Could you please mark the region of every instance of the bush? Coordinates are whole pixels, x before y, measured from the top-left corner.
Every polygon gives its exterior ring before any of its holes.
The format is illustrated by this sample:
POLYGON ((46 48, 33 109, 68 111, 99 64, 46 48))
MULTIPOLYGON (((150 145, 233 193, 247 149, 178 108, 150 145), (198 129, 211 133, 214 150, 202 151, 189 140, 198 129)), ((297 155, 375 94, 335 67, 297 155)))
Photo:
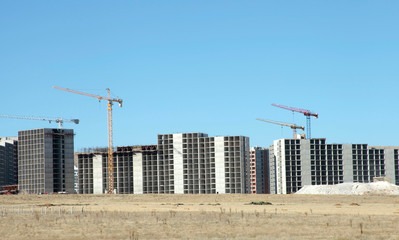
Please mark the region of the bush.
POLYGON ((272 203, 268 202, 260 201, 258 202, 251 202, 248 204, 253 205, 272 205, 272 203))

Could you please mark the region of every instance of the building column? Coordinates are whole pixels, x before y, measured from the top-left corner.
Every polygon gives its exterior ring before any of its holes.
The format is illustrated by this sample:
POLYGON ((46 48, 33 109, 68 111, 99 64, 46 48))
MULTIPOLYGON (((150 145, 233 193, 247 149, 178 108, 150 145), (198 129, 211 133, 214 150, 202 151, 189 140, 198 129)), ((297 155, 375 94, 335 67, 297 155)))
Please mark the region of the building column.
POLYGON ((214 138, 215 142, 215 174, 216 188, 216 192, 221 194, 226 192, 225 170, 224 149, 224 137, 216 137, 214 138))
POLYGON ((100 154, 93 156, 93 194, 102 194, 104 193, 103 188, 103 174, 102 159, 102 155, 100 154))
POLYGON ((134 154, 133 155, 133 193, 136 194, 143 194, 143 158, 142 153, 136 153, 134 154))
POLYGON ((173 134, 173 151, 174 179, 174 193, 179 194, 183 194, 184 192, 184 186, 183 165, 183 145, 182 134, 173 134))

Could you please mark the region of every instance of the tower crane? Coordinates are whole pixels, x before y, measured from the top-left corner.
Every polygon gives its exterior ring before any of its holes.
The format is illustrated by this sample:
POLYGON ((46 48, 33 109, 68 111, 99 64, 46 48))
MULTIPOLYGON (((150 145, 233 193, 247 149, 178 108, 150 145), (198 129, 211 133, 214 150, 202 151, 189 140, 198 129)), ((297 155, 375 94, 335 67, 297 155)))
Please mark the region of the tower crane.
POLYGON ((110 89, 108 88, 106 89, 108 93, 108 97, 105 97, 87 93, 82 92, 73 90, 70 89, 53 86, 53 88, 73 93, 87 96, 97 98, 100 102, 101 100, 105 100, 108 102, 107 107, 107 117, 108 139, 108 184, 109 182, 108 190, 108 194, 112 194, 114 191, 114 179, 113 175, 114 171, 113 166, 113 137, 112 116, 112 108, 113 102, 118 102, 120 107, 122 107, 122 99, 119 99, 111 98, 110 89))
POLYGON ((59 128, 62 128, 64 122, 69 122, 77 124, 79 124, 79 119, 72 119, 54 118, 41 117, 25 116, 7 115, 0 115, 1 118, 7 118, 20 119, 31 120, 35 120, 48 121, 49 123, 54 122, 58 123, 59 124, 59 128))
POLYGON ((272 104, 271 105, 273 106, 288 110, 290 110, 294 112, 298 112, 304 114, 305 117, 306 115, 306 119, 307 137, 309 139, 311 139, 311 121, 310 117, 313 116, 314 118, 318 118, 318 114, 316 113, 314 113, 309 110, 297 108, 285 106, 284 105, 272 104))
POLYGON ((292 130, 293 128, 293 137, 295 138, 297 133, 297 129, 301 129, 303 131, 306 129, 302 126, 299 126, 291 123, 287 123, 281 122, 270 120, 257 118, 256 120, 257 120, 270 123, 279 125, 283 126, 287 126, 291 128, 292 130))

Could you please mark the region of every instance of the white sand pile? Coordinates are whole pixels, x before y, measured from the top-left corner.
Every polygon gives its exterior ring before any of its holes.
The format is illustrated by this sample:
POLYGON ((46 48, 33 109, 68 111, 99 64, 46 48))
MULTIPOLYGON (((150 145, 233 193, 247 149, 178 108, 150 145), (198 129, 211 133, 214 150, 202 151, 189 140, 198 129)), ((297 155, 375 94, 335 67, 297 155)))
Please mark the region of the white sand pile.
POLYGON ((379 181, 381 182, 365 183, 345 183, 334 185, 307 185, 300 189, 296 194, 315 194, 336 195, 363 195, 367 194, 378 195, 399 195, 399 186, 390 183, 385 181, 379 181))

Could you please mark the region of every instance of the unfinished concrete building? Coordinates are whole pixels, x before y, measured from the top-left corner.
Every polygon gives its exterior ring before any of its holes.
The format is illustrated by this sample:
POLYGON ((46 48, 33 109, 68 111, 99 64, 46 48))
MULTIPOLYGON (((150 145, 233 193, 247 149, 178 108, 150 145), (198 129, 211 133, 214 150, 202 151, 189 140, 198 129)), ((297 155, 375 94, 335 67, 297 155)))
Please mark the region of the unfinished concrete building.
MULTIPOLYGON (((155 185, 153 179, 157 179, 158 174, 156 160, 157 158, 156 145, 147 145, 145 146, 138 146, 118 147, 113 155, 114 159, 114 185, 115 193, 121 194, 144 193, 158 193, 157 185, 155 185)), ((81 194, 102 194, 107 192, 108 188, 108 154, 104 151, 100 152, 86 153, 78 153, 78 192, 81 194)))
POLYGON ((270 171, 276 172, 273 180, 275 185, 274 193, 281 194, 292 193, 297 191, 305 185, 328 185, 349 182, 372 182, 375 177, 384 177, 391 179, 392 183, 399 184, 398 155, 399 147, 372 147, 365 144, 326 144, 326 139, 320 139, 284 139, 276 140, 270 148, 270 157, 275 163, 275 168, 270 171))
MULTIPOLYGON (((147 193, 165 193, 170 194, 177 193, 181 194, 232 193, 244 193, 249 192, 249 138, 241 136, 223 137, 210 137, 202 133, 183 133, 179 134, 164 134, 158 135, 158 145, 142 146, 118 147, 114 155, 114 188, 117 193, 134 193, 138 194, 147 193)), ((107 153, 78 153, 79 193, 86 194, 96 194, 105 193, 108 187, 107 153)))
POLYGON ((270 193, 270 186, 269 181, 270 176, 269 165, 269 149, 260 147, 251 147, 250 150, 250 193, 255 194, 263 194, 270 193))
POLYGON ((18 181, 18 161, 17 146, 18 140, 17 142, 18 137, 0 137, 0 191, 3 186, 12 185, 17 185, 18 181))
POLYGON ((18 136, 18 180, 19 190, 22 192, 39 194, 38 193, 68 192, 74 193, 74 134, 72 129, 62 129, 44 128, 24 131, 19 131, 18 136))
POLYGON ((230 136, 208 137, 208 135, 203 133, 181 133, 177 134, 162 134, 158 135, 158 156, 159 166, 164 167, 164 171, 160 169, 159 181, 160 193, 200 194, 219 193, 244 193, 249 192, 249 138, 242 136, 230 136))

